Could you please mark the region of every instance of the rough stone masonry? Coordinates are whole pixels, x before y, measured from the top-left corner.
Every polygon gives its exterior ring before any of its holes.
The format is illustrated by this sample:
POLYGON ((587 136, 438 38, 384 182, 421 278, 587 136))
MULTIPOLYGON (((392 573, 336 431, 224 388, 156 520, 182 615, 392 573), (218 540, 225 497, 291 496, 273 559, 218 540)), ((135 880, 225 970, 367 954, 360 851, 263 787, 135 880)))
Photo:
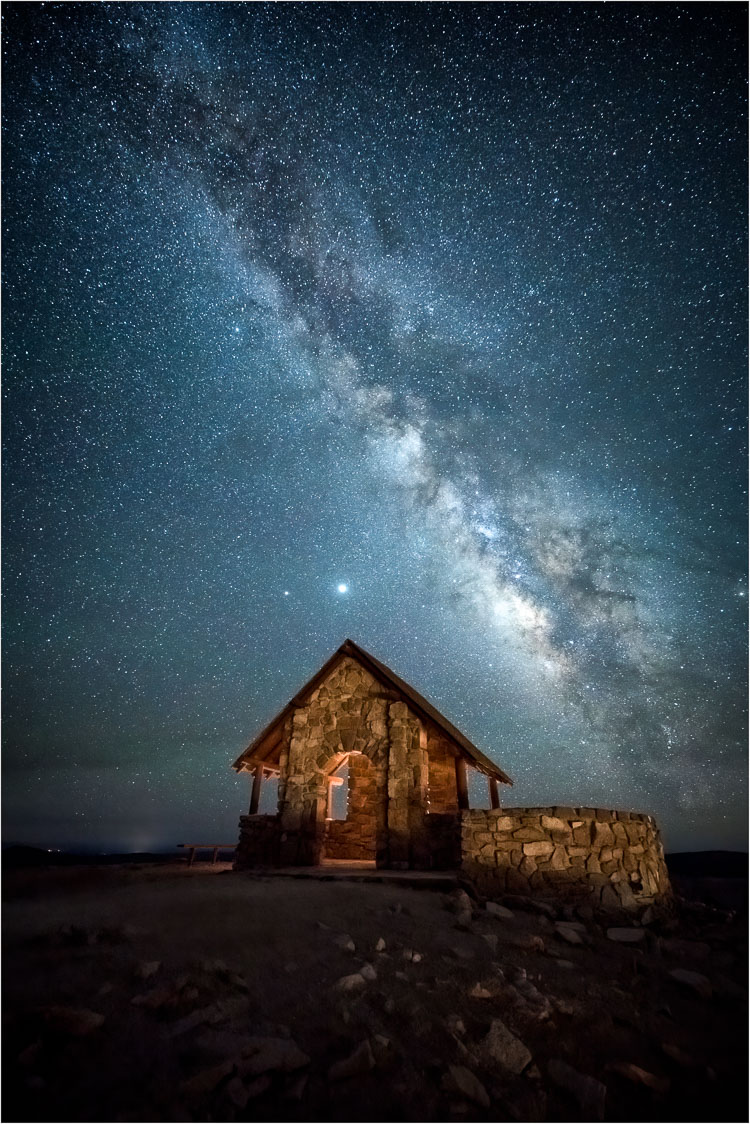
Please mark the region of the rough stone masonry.
POLYGON ((241 818, 237 868, 314 865, 335 859, 373 862, 380 867, 403 869, 459 869, 485 893, 532 892, 587 900, 602 909, 633 909, 671 892, 658 829, 650 815, 621 811, 566 807, 501 809, 498 785, 511 779, 407 683, 353 642, 347 641, 239 757, 233 767, 254 775, 250 814, 241 818), (469 809, 466 771, 471 767, 487 777, 492 809, 469 809), (261 785, 268 776, 279 777, 277 814, 257 814, 261 785), (332 786, 343 783, 339 773, 344 764, 348 769, 347 816, 341 820, 332 816, 332 786))

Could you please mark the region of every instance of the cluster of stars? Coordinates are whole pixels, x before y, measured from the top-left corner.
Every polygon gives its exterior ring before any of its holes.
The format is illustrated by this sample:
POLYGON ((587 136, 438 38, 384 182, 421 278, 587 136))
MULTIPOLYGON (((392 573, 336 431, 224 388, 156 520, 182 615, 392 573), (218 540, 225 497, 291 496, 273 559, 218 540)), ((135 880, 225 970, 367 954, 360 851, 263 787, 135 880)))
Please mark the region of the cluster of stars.
POLYGON ((125 846, 135 838, 164 846, 189 833, 230 837, 247 796, 227 765, 348 634, 416 686, 516 779, 513 802, 622 805, 656 812, 671 847, 736 846, 744 838, 745 498, 744 344, 745 212, 742 58, 731 9, 690 6, 326 5, 12 5, 4 15, 5 706, 7 833, 32 842, 125 846))

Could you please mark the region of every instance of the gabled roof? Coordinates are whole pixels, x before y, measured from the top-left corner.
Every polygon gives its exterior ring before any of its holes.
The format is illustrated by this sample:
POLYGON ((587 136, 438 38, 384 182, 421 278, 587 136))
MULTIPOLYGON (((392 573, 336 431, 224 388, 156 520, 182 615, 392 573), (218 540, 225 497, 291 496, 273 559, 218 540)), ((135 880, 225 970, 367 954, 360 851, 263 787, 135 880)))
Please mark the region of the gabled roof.
POLYGON ((427 700, 385 665, 348 638, 333 655, 261 732, 234 763, 232 767, 238 771, 260 760, 268 760, 270 769, 278 772, 278 767, 271 764, 275 745, 280 742, 284 721, 291 711, 306 704, 310 695, 344 658, 351 658, 363 665, 374 678, 403 697, 416 714, 438 729, 469 764, 488 776, 510 785, 513 780, 475 746, 427 700), (264 742, 267 749, 256 753, 264 742))

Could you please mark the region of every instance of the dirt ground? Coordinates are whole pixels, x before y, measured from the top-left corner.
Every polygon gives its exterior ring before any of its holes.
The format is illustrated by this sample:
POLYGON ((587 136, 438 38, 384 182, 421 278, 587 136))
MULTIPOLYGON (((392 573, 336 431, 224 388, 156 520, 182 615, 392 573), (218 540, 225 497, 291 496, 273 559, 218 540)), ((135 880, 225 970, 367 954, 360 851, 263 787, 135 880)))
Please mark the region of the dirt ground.
POLYGON ((507 899, 513 916, 493 916, 478 899, 469 913, 462 893, 397 885, 256 877, 219 866, 88 867, 14 872, 4 880, 4 1121, 482 1121, 746 1121, 747 1055, 746 929, 744 917, 696 905, 645 926, 636 943, 618 943, 607 936, 607 922, 507 899), (675 968, 698 974, 681 981, 668 975, 675 968), (582 942, 571 944, 571 929, 555 930, 567 919, 582 942))

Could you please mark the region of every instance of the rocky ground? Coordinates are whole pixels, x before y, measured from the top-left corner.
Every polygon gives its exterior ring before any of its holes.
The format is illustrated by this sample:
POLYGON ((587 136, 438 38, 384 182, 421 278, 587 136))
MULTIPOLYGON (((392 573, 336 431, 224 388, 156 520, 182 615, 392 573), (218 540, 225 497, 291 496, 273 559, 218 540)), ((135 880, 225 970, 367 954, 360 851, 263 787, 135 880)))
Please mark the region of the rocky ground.
POLYGON ((4 1121, 454 1121, 746 1121, 747 949, 745 915, 684 901, 671 915, 619 923, 516 897, 489 904, 457 889, 448 893, 399 885, 259 878, 219 868, 166 866, 30 870, 5 877, 4 1121))

